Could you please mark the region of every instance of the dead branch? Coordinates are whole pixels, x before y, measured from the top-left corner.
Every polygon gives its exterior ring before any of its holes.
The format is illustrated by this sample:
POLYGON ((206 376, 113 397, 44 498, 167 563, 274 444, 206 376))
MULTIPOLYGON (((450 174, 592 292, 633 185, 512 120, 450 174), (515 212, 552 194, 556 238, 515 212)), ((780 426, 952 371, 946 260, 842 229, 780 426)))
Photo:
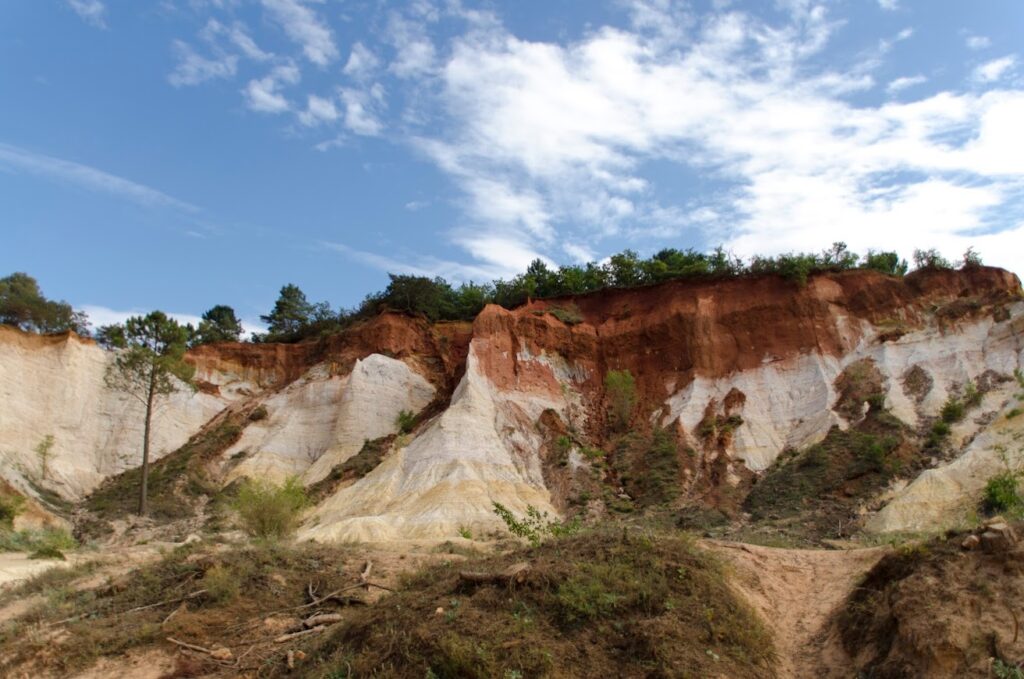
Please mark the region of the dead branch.
POLYGON ((274 643, 283 643, 291 640, 297 638, 311 634, 320 632, 326 629, 326 625, 317 625, 319 626, 297 632, 284 634, 274 639, 274 643))
POLYGON ((325 624, 331 624, 342 621, 345 616, 341 614, 335 614, 326 613, 322 614, 316 614, 302 621, 302 626, 305 628, 310 628, 325 624))
POLYGON ((370 574, 373 566, 372 561, 368 561, 365 563, 364 568, 359 577, 361 583, 366 584, 370 574))
POLYGON ((170 637, 167 637, 166 640, 181 647, 209 655, 212 651, 203 647, 196 645, 180 641, 170 637))
POLYGON ((492 584, 506 585, 517 584, 524 582, 531 569, 530 563, 525 562, 519 562, 498 573, 491 573, 472 571, 460 571, 459 576, 461 582, 475 585, 492 584))
POLYGON ((123 612, 122 614, 126 614, 158 607, 173 603, 177 603, 192 599, 207 593, 207 589, 201 589, 187 595, 180 597, 130 609, 123 612))

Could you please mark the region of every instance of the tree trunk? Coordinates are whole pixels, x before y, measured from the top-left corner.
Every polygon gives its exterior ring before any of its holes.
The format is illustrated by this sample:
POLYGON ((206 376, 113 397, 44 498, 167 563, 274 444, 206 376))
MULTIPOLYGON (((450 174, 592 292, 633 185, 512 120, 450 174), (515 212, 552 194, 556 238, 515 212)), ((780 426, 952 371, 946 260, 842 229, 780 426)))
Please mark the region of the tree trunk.
POLYGON ((147 395, 144 430, 144 440, 139 501, 138 514, 145 517, 147 511, 148 475, 151 421, 156 384, 156 368, 152 367, 147 395))

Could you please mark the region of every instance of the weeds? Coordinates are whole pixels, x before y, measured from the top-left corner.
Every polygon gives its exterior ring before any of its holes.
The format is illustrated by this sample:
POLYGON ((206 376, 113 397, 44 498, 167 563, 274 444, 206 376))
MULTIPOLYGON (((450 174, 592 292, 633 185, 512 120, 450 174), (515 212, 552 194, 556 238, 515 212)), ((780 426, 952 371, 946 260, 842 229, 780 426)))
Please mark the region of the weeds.
POLYGON ((982 504, 985 511, 990 514, 1003 513, 1024 513, 1024 499, 1021 495, 1019 487, 1020 473, 1006 471, 995 475, 988 480, 984 488, 982 504))
POLYGON ((532 505, 527 506, 526 516, 518 520, 510 510, 498 502, 493 502, 493 511, 505 524, 512 535, 526 539, 532 546, 536 547, 549 537, 563 537, 579 531, 580 523, 578 516, 567 523, 549 519, 547 511, 542 513, 532 505))
POLYGON ((282 539, 290 536, 297 528, 301 512, 309 503, 304 487, 296 477, 290 477, 280 486, 264 481, 247 479, 239 489, 238 494, 233 503, 234 508, 238 511, 241 522, 246 532, 253 537, 268 539, 282 539))
POLYGON ((605 388, 609 403, 609 411, 615 426, 620 429, 626 427, 629 423, 636 400, 636 389, 635 380, 629 370, 612 370, 607 373, 604 380, 605 388))
POLYGON ((74 549, 79 545, 69 532, 62 528, 45 528, 38 530, 29 530, 15 531, 7 529, 0 529, 0 551, 22 551, 41 555, 33 558, 63 558, 63 555, 50 557, 46 556, 74 549))
POLYGON ((398 426, 400 433, 405 434, 411 433, 415 425, 416 417, 413 412, 405 410, 401 410, 396 419, 396 425, 398 426))
POLYGON ((574 304, 567 307, 556 307, 549 310, 550 314, 567 325, 575 325, 580 323, 584 320, 582 314, 577 306, 574 304))

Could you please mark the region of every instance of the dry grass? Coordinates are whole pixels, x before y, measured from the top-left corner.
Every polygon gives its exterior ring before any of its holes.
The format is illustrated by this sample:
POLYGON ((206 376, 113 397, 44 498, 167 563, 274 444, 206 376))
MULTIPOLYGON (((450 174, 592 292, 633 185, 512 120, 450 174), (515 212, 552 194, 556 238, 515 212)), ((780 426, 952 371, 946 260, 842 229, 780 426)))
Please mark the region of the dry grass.
POLYGON ((451 564, 432 567, 408 579, 401 591, 370 608, 358 610, 331 635, 308 646, 307 676, 334 677, 388 676, 421 679, 425 677, 623 677, 774 676, 772 640, 755 615, 729 588, 722 565, 681 534, 659 536, 609 531, 574 536, 544 543, 540 547, 482 559, 460 568, 497 572, 518 561, 528 560, 533 566, 526 583, 513 587, 498 585, 468 586, 460 581, 457 568, 451 564))

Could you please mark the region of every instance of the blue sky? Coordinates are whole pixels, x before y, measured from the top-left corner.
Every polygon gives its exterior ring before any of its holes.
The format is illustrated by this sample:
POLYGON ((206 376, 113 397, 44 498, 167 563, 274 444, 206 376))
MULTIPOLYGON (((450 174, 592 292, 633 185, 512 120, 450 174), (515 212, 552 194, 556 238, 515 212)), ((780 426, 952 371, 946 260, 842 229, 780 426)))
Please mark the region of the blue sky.
POLYGON ((855 249, 937 247, 953 259, 973 244, 987 261, 1020 272, 1024 240, 1024 3, 1015 0, 781 0, 774 2, 634 0, 480 3, 463 0, 366 1, 324 0, 7 0, 0 4, 0 275, 20 269, 37 276, 47 294, 87 308, 97 324, 152 307, 187 316, 224 302, 251 322, 271 306, 282 283, 295 282, 313 299, 348 307, 385 284, 387 270, 480 280, 513 274, 536 256, 558 263, 600 259, 629 246, 645 254, 665 246, 707 248, 722 243, 742 255, 818 249, 843 239, 855 249))

